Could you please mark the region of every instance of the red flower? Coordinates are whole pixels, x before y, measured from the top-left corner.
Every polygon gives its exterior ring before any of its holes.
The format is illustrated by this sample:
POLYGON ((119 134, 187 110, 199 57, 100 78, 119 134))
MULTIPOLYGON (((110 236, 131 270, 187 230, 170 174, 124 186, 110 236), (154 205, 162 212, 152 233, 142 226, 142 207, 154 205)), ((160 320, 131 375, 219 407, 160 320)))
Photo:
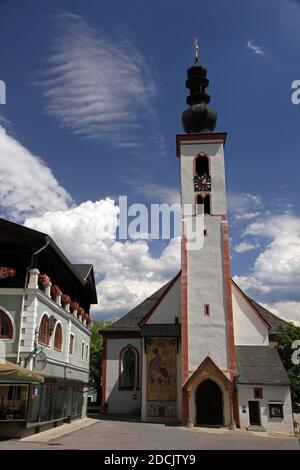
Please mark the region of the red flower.
POLYGON ((16 275, 16 270, 13 269, 9 267, 0 266, 0 279, 10 277, 12 277, 16 275))
POLYGON ((66 294, 62 294, 62 301, 65 303, 69 303, 71 302, 71 298, 66 294))
POLYGON ((38 278, 41 283, 47 282, 51 282, 50 277, 46 274, 39 274, 38 278))
POLYGON ((71 306, 71 311, 78 310, 79 306, 80 305, 76 302, 71 302, 70 308, 71 306))
POLYGON ((60 286, 55 285, 53 287, 52 285, 51 291, 53 295, 61 295, 62 292, 61 291, 59 287, 60 286))

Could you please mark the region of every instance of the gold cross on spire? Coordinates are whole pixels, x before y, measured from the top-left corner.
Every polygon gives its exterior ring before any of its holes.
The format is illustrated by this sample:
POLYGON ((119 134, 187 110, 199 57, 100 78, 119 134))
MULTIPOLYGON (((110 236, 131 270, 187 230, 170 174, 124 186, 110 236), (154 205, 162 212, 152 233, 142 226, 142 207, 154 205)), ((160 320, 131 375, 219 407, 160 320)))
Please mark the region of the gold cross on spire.
POLYGON ((199 47, 198 38, 196 37, 194 41, 194 45, 195 57, 195 63, 198 63, 198 53, 199 47))

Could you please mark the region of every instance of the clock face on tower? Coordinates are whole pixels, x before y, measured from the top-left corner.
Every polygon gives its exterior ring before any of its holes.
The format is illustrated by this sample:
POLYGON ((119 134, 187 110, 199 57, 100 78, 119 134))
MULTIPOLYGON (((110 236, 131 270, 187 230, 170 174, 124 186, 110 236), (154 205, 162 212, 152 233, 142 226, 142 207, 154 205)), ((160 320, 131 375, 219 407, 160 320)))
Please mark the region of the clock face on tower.
POLYGON ((194 175, 194 190, 195 192, 202 191, 211 191, 211 177, 207 175, 204 175, 200 176, 196 175, 195 177, 194 175))

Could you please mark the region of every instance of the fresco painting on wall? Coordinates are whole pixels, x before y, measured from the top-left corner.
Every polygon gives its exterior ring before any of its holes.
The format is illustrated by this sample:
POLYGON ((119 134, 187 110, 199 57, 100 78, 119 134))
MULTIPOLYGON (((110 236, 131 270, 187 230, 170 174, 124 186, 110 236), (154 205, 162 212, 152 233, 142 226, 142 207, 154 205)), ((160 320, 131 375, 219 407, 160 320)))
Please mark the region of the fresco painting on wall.
POLYGON ((147 368, 148 372, 147 389, 147 397, 148 401, 176 401, 177 396, 176 365, 177 361, 176 340, 165 338, 152 338, 147 340, 147 368))

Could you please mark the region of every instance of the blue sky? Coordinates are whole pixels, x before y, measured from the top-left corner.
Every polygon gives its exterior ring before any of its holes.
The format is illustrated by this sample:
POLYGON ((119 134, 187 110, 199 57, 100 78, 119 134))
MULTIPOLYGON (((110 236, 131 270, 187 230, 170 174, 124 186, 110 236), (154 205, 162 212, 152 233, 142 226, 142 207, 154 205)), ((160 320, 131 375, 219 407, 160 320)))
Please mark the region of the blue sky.
POLYGON ((49 232, 74 262, 93 261, 97 274, 100 301, 96 315, 103 317, 119 316, 176 273, 179 263, 178 241, 164 242, 103 241, 98 234, 107 220, 115 224, 118 209, 113 199, 120 195, 128 195, 130 202, 174 202, 179 195, 179 164, 175 149, 175 135, 181 132, 181 117, 187 94, 185 87, 186 69, 193 61, 193 40, 198 35, 200 45, 199 59, 208 69, 210 102, 218 113, 217 131, 228 131, 226 147, 226 171, 230 221, 232 273, 243 288, 257 299, 269 305, 287 317, 300 317, 300 232, 299 199, 300 107, 291 103, 291 83, 299 77, 299 53, 300 2, 293 0, 265 0, 249 2, 212 0, 183 2, 171 0, 146 2, 137 1, 59 0, 44 1, 0 0, 0 80, 5 81, 7 89, 6 105, 0 105, 0 175, 1 216, 49 232))

